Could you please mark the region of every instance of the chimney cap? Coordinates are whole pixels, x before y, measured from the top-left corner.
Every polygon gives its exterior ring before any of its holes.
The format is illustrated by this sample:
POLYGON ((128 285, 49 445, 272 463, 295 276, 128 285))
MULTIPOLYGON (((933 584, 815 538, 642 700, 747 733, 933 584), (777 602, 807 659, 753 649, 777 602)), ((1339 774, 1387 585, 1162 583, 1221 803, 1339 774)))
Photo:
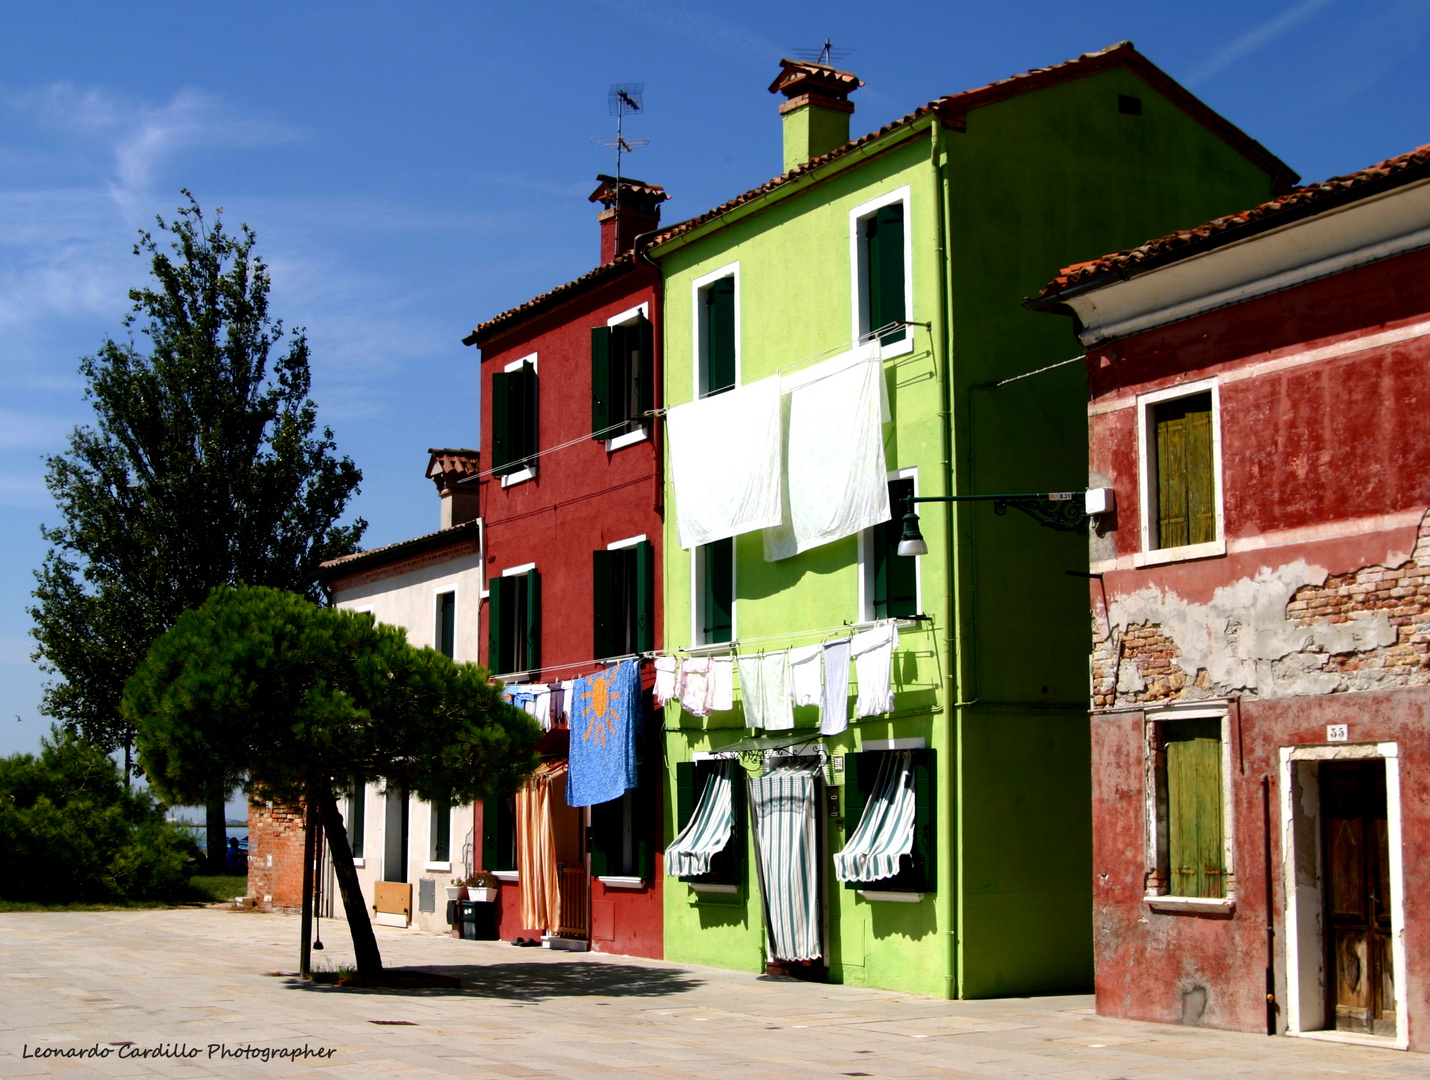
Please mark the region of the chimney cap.
POLYGON ((609 209, 614 207, 619 198, 624 198, 647 210, 653 210, 656 205, 670 198, 662 186, 627 177, 618 178, 604 174, 598 174, 597 178, 601 185, 589 196, 588 202, 600 201, 609 209))
POLYGON ((479 452, 471 449, 457 448, 429 448, 429 461, 425 475, 433 480, 439 492, 444 492, 451 489, 461 481, 479 473, 479 452))
POLYGON ((836 69, 831 66, 807 61, 785 59, 780 60, 781 72, 768 88, 770 93, 782 92, 788 98, 804 95, 844 102, 849 94, 865 84, 853 74, 836 69))

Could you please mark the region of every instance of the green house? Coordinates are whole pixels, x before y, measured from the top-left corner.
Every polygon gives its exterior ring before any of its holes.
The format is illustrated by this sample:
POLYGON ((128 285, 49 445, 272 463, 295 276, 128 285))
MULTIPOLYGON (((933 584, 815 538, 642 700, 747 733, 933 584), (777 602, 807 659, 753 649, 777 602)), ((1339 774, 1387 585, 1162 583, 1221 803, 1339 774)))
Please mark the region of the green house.
MULTIPOLYGON (((692 467, 668 456, 664 604, 667 645, 691 657, 745 656, 835 641, 874 625, 896 627, 888 708, 858 717, 851 685, 848 730, 821 737, 819 708, 798 706, 790 729, 752 730, 750 687, 737 686, 734 708, 698 717, 671 701, 665 713, 669 800, 664 835, 675 838, 719 777, 732 786, 732 837, 703 873, 666 882, 665 958, 962 998, 1087 989, 1092 984, 1087 534, 1045 527, 1036 517, 990 501, 928 502, 917 507, 927 555, 897 554, 905 498, 1067 492, 1076 518, 1088 480, 1084 366, 1070 357, 1065 333, 1022 308, 1054 270, 1267 199, 1296 179, 1284 164, 1125 44, 933 102, 867 136, 848 141, 854 75, 786 60, 772 90, 784 94, 785 173, 659 236, 647 252, 662 268, 664 297, 661 327, 668 447, 674 448, 676 408, 780 378, 787 385, 830 361, 875 356, 883 372, 888 421, 881 427, 890 519, 790 554, 756 528, 682 548, 682 504, 693 506, 692 467), (752 777, 806 764, 814 784, 813 858, 799 871, 772 864, 757 875, 752 777), (841 882, 835 859, 876 806, 887 768, 899 770, 913 805, 912 845, 891 877, 841 882), (817 940, 817 958, 772 955, 766 907, 781 918, 792 888, 817 940)), ((727 439, 707 431, 705 463, 748 454, 757 441, 736 414, 727 439)))

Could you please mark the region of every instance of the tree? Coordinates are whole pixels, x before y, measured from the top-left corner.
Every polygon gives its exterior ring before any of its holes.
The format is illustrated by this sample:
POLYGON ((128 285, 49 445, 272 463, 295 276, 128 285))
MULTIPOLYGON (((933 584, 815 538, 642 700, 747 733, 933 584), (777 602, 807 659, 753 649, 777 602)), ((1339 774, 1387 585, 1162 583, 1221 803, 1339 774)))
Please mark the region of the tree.
POLYGON ((381 971, 381 962, 336 796, 365 779, 380 778, 430 801, 466 802, 511 794, 540 761, 534 749, 541 730, 527 714, 503 702, 485 667, 454 663, 435 650, 408 645, 404 630, 375 623, 371 615, 317 606, 292 593, 253 587, 221 587, 199 608, 185 613, 155 644, 128 683, 123 700, 124 718, 137 726, 139 761, 162 796, 183 802, 200 794, 215 775, 272 799, 318 808, 352 936, 360 973, 367 977, 381 971))
MULTIPOLYGON (((210 225, 187 190, 188 203, 172 221, 157 219, 169 245, 142 231, 134 253, 149 258, 151 286, 132 290, 127 341, 110 340, 80 364, 96 424, 74 430, 66 453, 48 458, 46 481, 65 522, 43 532, 51 547, 37 576, 33 616, 34 659, 58 679, 46 685, 42 710, 106 750, 125 749, 127 774, 133 731, 119 710, 123 687, 153 642, 187 609, 198 606, 214 586, 241 582, 290 589, 317 599, 317 568, 322 561, 355 550, 366 524, 336 525, 362 477, 350 459, 337 457, 331 430, 317 432, 316 407, 310 399, 309 346, 301 330, 289 335, 268 312, 268 267, 254 254, 255 233, 244 225, 235 237, 224 230, 220 212, 210 225)), ((208 857, 221 873, 225 834, 222 805, 228 791, 216 778, 207 790, 194 792, 208 808, 208 857)))
POLYGON ((166 822, 164 810, 147 791, 128 789, 114 761, 91 743, 58 728, 43 742, 39 757, 26 754, 0 758, 0 898, 47 903, 131 899, 178 900, 184 895, 188 879, 186 871, 197 851, 192 839, 179 827, 166 822))

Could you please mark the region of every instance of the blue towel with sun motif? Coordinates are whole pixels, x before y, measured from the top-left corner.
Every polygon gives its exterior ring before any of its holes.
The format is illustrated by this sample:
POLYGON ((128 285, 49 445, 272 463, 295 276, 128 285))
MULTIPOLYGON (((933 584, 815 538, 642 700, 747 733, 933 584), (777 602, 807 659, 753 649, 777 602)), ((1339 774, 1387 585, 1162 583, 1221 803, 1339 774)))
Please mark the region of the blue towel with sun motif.
POLYGON ((566 788, 567 803, 574 807, 603 803, 619 797, 627 790, 637 786, 636 749, 641 706, 639 659, 630 659, 608 668, 604 671, 575 680, 571 685, 567 706, 570 732, 569 771, 566 788))

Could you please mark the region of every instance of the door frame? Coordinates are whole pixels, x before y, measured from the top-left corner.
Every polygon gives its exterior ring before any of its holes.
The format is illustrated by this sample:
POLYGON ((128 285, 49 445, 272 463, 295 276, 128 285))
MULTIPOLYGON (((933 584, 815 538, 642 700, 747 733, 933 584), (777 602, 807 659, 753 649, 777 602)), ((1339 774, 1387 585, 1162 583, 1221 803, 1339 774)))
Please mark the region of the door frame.
POLYGON ((1378 743, 1284 746, 1279 749, 1286 972, 1285 1034, 1290 1035, 1405 1049, 1409 1048, 1400 772, 1397 742, 1378 743), (1394 966, 1396 1033, 1394 1037, 1338 1031, 1327 1027, 1324 910, 1324 867, 1318 771, 1319 762, 1383 760, 1385 769, 1389 861, 1392 962, 1394 966))

